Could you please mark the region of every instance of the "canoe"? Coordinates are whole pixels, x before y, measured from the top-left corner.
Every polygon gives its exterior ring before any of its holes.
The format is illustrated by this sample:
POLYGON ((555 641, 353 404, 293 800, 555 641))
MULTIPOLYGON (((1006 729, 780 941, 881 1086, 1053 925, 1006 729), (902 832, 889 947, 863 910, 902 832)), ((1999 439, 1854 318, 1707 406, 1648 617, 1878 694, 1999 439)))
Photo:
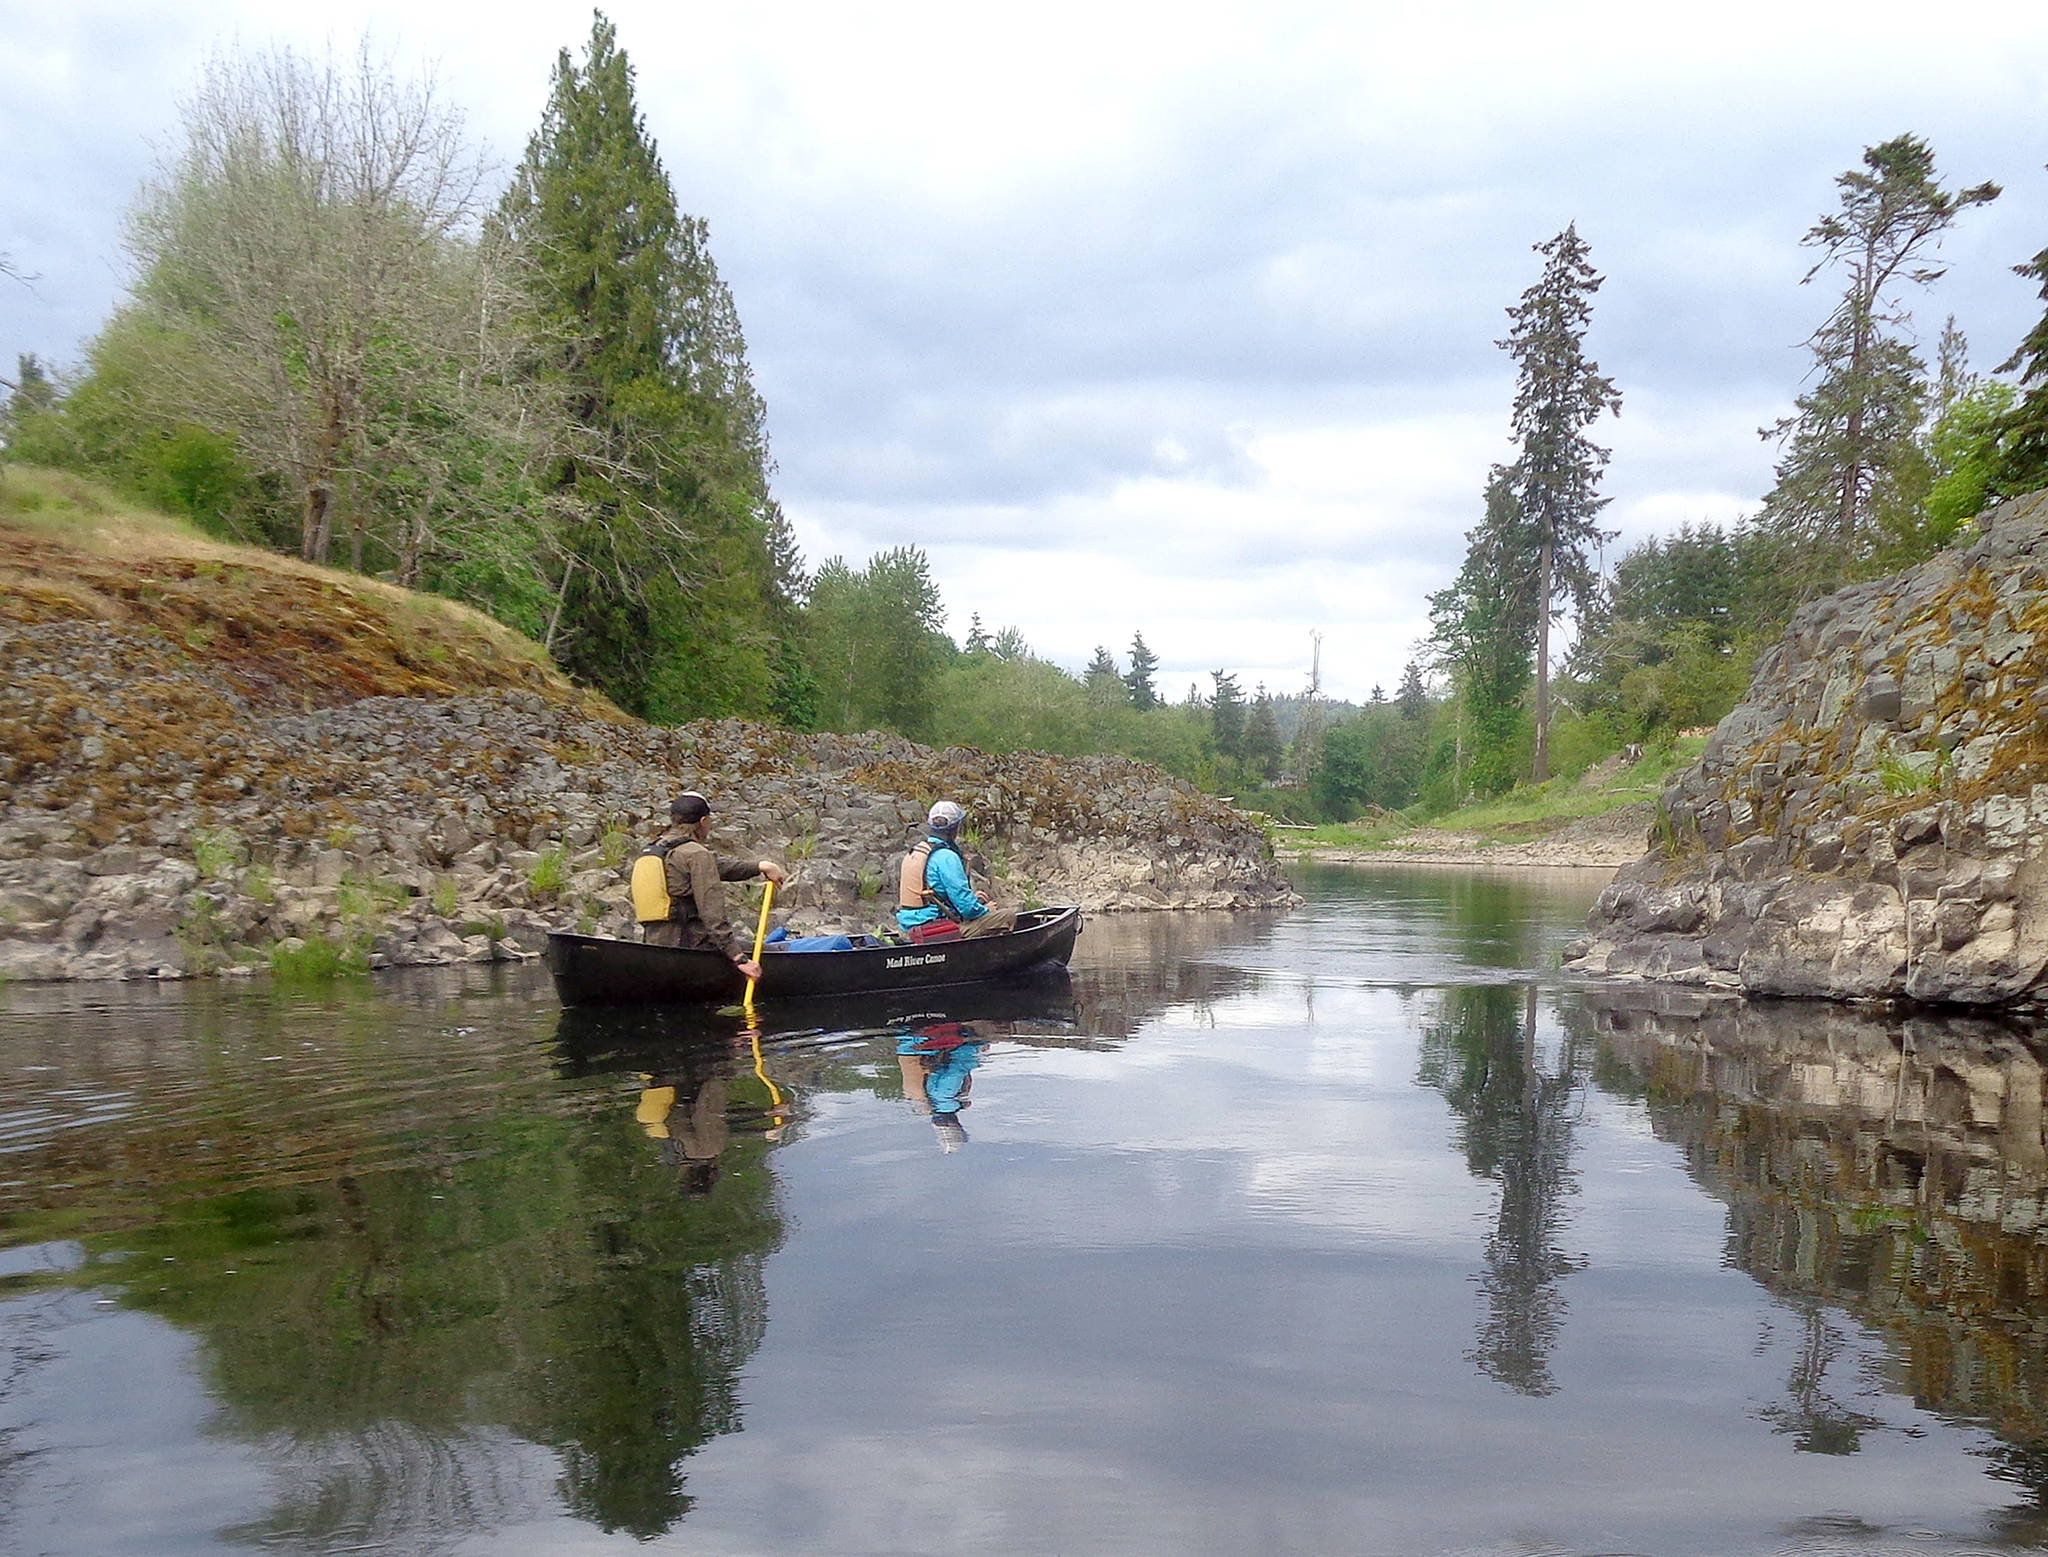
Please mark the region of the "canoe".
MULTIPOLYGON (((1021 912, 1014 929, 999 935, 908 944, 877 944, 844 951, 764 953, 757 999, 814 999, 865 993, 887 993, 1004 979, 1045 964, 1065 965, 1081 928, 1076 906, 1021 912)), ((665 947, 609 938, 555 932, 549 936, 549 965, 564 1006, 690 1002, 734 1003, 744 997, 746 981, 728 958, 714 951, 665 947)))

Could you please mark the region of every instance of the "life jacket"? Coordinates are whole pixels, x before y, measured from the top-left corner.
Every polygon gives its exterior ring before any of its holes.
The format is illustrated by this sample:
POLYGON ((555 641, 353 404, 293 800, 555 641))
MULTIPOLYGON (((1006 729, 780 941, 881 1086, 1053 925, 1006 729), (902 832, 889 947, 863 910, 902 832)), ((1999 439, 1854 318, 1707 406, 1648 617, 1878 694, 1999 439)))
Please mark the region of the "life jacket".
POLYGON ((630 879, 630 891, 637 920, 643 924, 665 923, 678 917, 687 917, 688 904, 686 899, 680 916, 668 888, 666 865, 669 854, 688 839, 665 843, 659 840, 634 859, 630 879))
POLYGON ((934 849, 951 849, 957 856, 959 851, 956 845, 928 836, 912 848, 904 858, 899 875, 899 909, 912 910, 936 906, 946 918, 958 922, 958 913, 927 884, 926 875, 929 859, 934 849))

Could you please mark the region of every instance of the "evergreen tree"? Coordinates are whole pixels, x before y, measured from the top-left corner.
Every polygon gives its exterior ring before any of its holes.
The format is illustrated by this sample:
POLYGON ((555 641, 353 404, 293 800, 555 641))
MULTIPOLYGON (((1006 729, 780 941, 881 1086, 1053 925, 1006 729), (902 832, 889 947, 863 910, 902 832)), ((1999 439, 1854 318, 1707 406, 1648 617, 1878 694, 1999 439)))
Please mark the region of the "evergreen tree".
POLYGON ((1160 705, 1153 678, 1159 664, 1156 655, 1147 647, 1140 632, 1134 632, 1129 652, 1129 669, 1124 676, 1131 706, 1141 712, 1146 712, 1160 705))
POLYGON ((991 651, 998 659, 1011 662, 1018 662, 1031 657, 1031 650, 1020 629, 1012 624, 999 630, 991 644, 991 651))
POLYGON ((972 614, 964 648, 964 652, 970 657, 978 658, 988 655, 992 652, 992 641, 983 626, 978 612, 972 614))
POLYGON ((1468 535, 1467 554, 1454 585, 1431 596, 1432 637, 1440 662, 1451 675, 1461 707, 1457 785, 1463 793, 1495 794, 1514 783, 1522 703, 1531 676, 1537 609, 1536 549, 1520 511, 1512 471, 1496 465, 1488 485, 1484 519, 1468 535))
POLYGON ((1419 661, 1411 660, 1405 665, 1401 682, 1396 695, 1396 705, 1403 718, 1412 721, 1421 719, 1428 712, 1428 696, 1419 661))
POLYGON ((561 50, 544 116, 500 206, 499 220, 526 258, 540 312, 559 348, 542 372, 558 384, 584 437, 578 451, 559 463, 548 485, 559 522, 550 646, 564 665, 636 712, 663 719, 724 711, 760 711, 793 693, 784 683, 799 669, 781 643, 793 635, 795 595, 801 584, 792 543, 769 494, 763 409, 748 369, 736 308, 710 257, 705 222, 682 212, 636 104, 632 68, 610 21, 598 13, 582 66, 561 50))
POLYGON ((1584 612, 1596 578, 1595 551, 1609 537, 1594 522, 1607 500, 1596 493, 1610 451, 1588 440, 1584 430, 1605 413, 1619 414, 1621 398, 1613 383, 1583 353, 1584 336, 1590 320, 1590 299, 1602 283, 1573 224, 1535 250, 1547 260, 1539 281, 1510 312, 1511 332, 1501 344, 1517 362, 1518 382, 1511 420, 1519 451, 1512 473, 1517 502, 1536 557, 1534 777, 1539 783, 1548 777, 1550 629, 1560 594, 1584 612))
POLYGON ((1806 563, 1805 592, 1834 586, 1869 545, 1873 512, 1908 460, 1926 401, 1925 366, 1900 332, 1909 320, 1893 294, 1900 284, 1929 285, 1944 273, 1927 263, 1941 236, 1965 209, 1994 200, 2001 191, 1993 182, 1948 192, 1937 181, 1932 148, 1913 135, 1903 135, 1865 150, 1862 167, 1839 175, 1840 209, 1822 218, 1801 241, 1821 254, 1804 281, 1838 265, 1849 280, 1841 300, 1809 340, 1816 383, 1795 401, 1796 412, 1762 434, 1784 446, 1774 485, 1761 510, 1760 522, 1794 542, 1806 563))
POLYGON ((1084 674, 1084 683, 1091 704, 1104 708, 1124 706, 1128 700, 1127 688, 1111 654, 1105 646, 1098 646, 1084 674))
MULTIPOLYGON (((1999 368, 1999 372, 2018 372, 2024 396, 1998 423, 1999 445, 1995 463, 1988 474, 1989 496, 2009 497, 2048 486, 2048 311, 2043 315, 1999 368)), ((2048 304, 2048 246, 2026 263, 2012 267, 2016 274, 2040 282, 2040 297, 2048 304)))
POLYGON ((1283 747, 1273 702, 1262 682, 1257 688, 1246 718, 1242 741, 1242 760, 1248 772, 1268 784, 1278 777, 1283 747))
POLYGON ((1246 713, 1243 695, 1234 675, 1220 669, 1212 672, 1214 691, 1210 706, 1212 736, 1217 752, 1226 759, 1237 760, 1243 752, 1246 713))

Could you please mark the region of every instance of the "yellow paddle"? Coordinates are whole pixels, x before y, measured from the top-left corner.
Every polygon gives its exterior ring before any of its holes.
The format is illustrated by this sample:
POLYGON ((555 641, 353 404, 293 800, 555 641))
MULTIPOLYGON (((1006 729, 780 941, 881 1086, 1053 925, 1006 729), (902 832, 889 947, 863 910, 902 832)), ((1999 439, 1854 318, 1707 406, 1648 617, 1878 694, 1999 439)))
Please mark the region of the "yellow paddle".
MULTIPOLYGON (((769 879, 766 883, 751 959, 758 968, 763 952, 776 885, 773 879, 769 879)), ((750 976, 743 1000, 743 1010, 750 1015, 753 1011, 756 980, 750 976)))

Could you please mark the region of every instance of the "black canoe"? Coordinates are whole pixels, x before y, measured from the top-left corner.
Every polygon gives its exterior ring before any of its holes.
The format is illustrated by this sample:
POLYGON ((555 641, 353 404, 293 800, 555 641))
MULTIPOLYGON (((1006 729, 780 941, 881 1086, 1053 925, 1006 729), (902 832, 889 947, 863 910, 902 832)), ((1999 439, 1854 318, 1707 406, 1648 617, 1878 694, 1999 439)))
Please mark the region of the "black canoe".
MULTIPOLYGON (((1078 907, 1060 907, 1021 912, 1014 930, 1000 935, 901 945, 885 944, 832 952, 766 952, 757 1000, 802 999, 958 985, 1009 977, 1044 964, 1065 965, 1081 928, 1078 907)), ((549 936, 549 965, 564 1006, 682 1002, 736 1003, 744 997, 746 981, 727 957, 712 951, 663 947, 616 939, 557 933, 549 936)))

